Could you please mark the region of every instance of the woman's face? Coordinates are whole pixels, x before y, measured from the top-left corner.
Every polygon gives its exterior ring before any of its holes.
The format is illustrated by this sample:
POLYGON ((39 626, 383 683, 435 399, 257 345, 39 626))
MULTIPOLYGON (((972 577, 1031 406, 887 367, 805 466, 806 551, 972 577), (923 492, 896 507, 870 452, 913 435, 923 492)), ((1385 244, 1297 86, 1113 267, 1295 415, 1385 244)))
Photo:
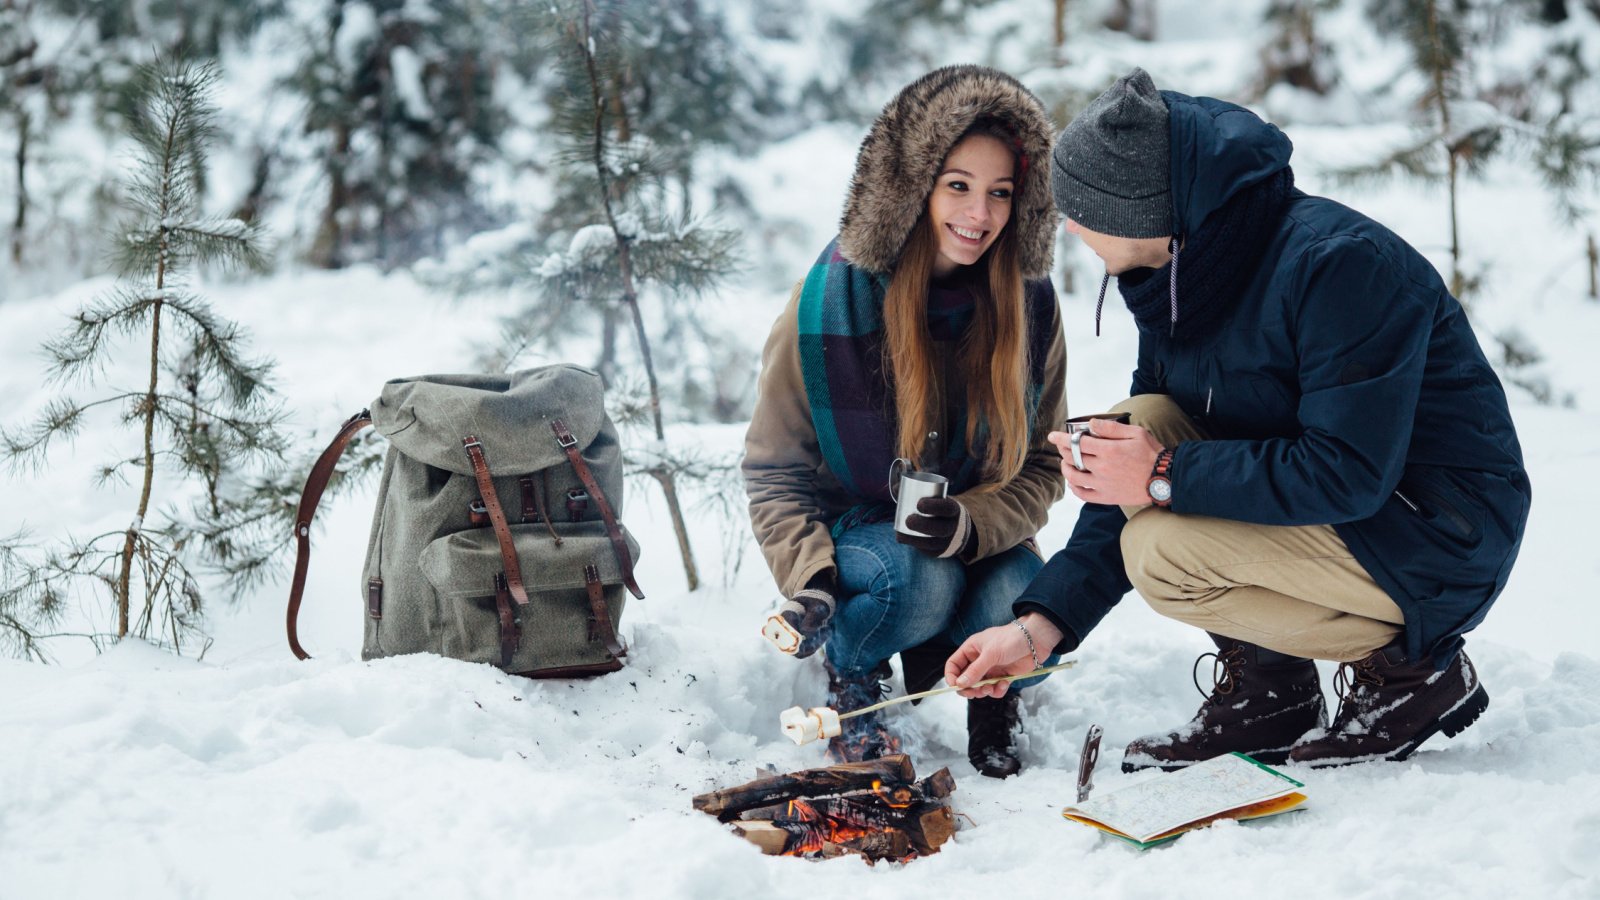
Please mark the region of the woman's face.
POLYGON ((941 278, 961 267, 975 264, 994 242, 1010 218, 1014 185, 1014 158, 1010 149, 998 139, 987 135, 970 135, 959 142, 947 157, 928 202, 928 215, 937 235, 938 252, 933 274, 941 278))

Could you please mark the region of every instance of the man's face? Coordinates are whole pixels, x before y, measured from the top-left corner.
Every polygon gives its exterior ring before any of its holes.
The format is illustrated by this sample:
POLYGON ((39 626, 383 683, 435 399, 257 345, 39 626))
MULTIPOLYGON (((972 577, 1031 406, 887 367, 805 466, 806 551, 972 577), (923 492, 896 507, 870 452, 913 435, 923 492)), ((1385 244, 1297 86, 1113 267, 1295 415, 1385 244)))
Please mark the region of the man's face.
POLYGON ((1168 238, 1128 238, 1111 236, 1087 228, 1068 218, 1065 223, 1068 234, 1075 234, 1098 256, 1104 261, 1108 274, 1119 275, 1138 267, 1158 267, 1164 265, 1170 257, 1169 242, 1168 238))

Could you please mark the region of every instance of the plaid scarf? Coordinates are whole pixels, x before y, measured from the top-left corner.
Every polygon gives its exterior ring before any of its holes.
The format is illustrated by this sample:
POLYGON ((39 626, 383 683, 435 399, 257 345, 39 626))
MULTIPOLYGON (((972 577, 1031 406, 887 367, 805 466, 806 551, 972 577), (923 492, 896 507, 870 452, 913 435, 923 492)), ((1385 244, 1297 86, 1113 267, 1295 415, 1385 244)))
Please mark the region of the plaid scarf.
MULTIPOLYGON (((888 480, 890 466, 897 455, 897 427, 890 373, 885 369, 882 309, 889 277, 858 268, 841 257, 836 240, 826 247, 804 280, 799 305, 799 345, 802 373, 818 443, 826 463, 845 489, 863 501, 833 527, 836 534, 849 525, 891 519, 893 509, 888 480)), ((1025 283, 1025 305, 1030 355, 1028 406, 1030 433, 1042 391, 1045 360, 1051 342, 1055 295, 1048 278, 1025 283)), ((964 431, 949 436, 947 456, 936 469, 950 479, 952 496, 979 483, 985 427, 979 422, 977 448, 967 448, 964 431)))

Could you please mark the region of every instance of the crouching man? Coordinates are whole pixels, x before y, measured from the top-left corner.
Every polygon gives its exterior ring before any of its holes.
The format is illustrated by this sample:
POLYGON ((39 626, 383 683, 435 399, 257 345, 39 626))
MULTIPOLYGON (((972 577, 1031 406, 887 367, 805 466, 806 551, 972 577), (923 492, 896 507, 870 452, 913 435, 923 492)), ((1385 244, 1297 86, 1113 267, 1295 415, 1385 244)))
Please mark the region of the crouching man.
MULTIPOLYGON (((1235 750, 1268 762, 1321 766, 1406 757, 1437 731, 1453 735, 1477 720, 1489 698, 1462 644, 1505 586, 1524 531, 1532 495, 1506 398, 1457 302, 1431 265, 1402 239, 1359 212, 1294 189, 1288 137, 1233 103, 1157 90, 1147 74, 1135 68, 1065 128, 1052 155, 1052 188, 1069 230, 1103 259, 1116 284, 1141 333, 1126 426, 1104 420, 1072 450, 1068 434, 1052 433, 1070 490, 1086 503, 1068 542, 1014 603, 1018 621, 971 636, 946 663, 946 677, 958 686, 1031 668, 1030 640, 1038 653, 1073 651, 1131 586, 1159 613, 1206 630, 1215 643, 1214 687, 1192 722, 1129 743, 1122 768, 1177 768, 1235 750), (1339 708, 1330 724, 1313 658, 1336 661, 1339 708)), ((963 692, 976 698, 1005 692, 996 685, 963 692)))

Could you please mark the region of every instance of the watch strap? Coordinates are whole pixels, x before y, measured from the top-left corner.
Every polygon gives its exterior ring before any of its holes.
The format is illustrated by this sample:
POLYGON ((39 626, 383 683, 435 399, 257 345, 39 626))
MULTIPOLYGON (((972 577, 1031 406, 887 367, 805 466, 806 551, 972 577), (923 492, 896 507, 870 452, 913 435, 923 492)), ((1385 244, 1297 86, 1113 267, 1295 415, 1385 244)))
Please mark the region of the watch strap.
POLYGON ((1153 503, 1157 506, 1164 508, 1170 507, 1172 500, 1172 482, 1171 471, 1175 448, 1165 448, 1158 453, 1147 487, 1153 503), (1157 480, 1165 481, 1167 488, 1167 497, 1163 499, 1156 499, 1154 492, 1149 490, 1157 480))

